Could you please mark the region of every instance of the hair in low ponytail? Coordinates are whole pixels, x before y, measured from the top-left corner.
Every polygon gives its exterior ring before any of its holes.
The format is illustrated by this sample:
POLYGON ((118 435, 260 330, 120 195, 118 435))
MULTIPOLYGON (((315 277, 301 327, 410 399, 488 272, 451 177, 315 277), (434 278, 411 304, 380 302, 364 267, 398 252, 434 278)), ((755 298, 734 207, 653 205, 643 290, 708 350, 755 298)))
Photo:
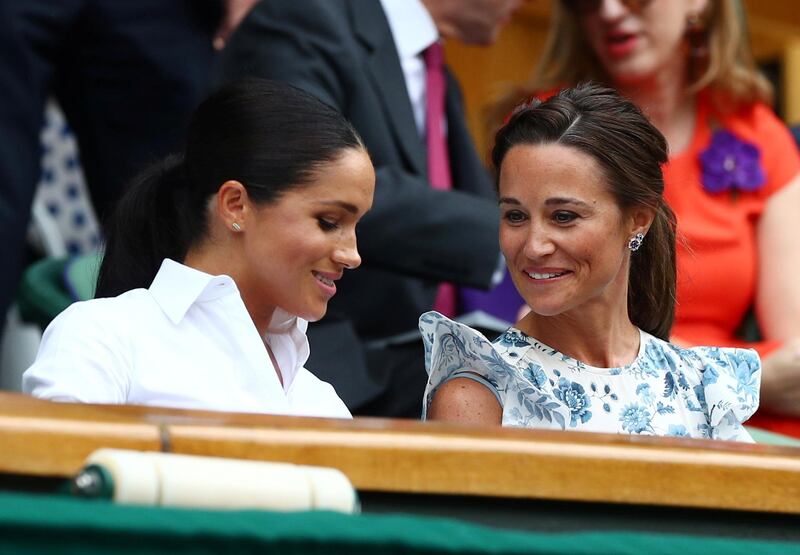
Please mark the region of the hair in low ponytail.
POLYGON ((536 100, 517 108, 509 120, 497 133, 492 158, 498 177, 505 155, 515 145, 556 143, 576 148, 595 159, 603 171, 609 190, 623 210, 636 206, 645 206, 653 210, 655 217, 640 249, 631 254, 628 290, 628 313, 632 322, 641 329, 661 339, 668 340, 675 312, 676 275, 675 216, 663 198, 664 182, 661 168, 667 161, 667 144, 663 136, 634 104, 611 89, 589 84, 564 90, 543 102, 536 100))
POLYGON ((181 155, 172 155, 148 168, 135 179, 107 222, 105 231, 106 239, 105 253, 98 279, 96 297, 114 296, 133 288, 149 285, 165 257, 180 260, 184 258, 190 241, 179 222, 181 214, 186 214, 188 207, 181 206, 188 201, 181 190, 186 187, 181 155))
POLYGON ((172 155, 149 168, 136 178, 105 224, 106 247, 97 285, 96 297, 115 296, 132 289, 149 287, 165 257, 182 262, 190 248, 206 238, 208 231, 208 201, 226 180, 241 181, 254 203, 268 204, 277 200, 283 192, 308 184, 322 165, 338 158, 348 149, 364 149, 363 143, 354 128, 335 110, 308 93, 286 84, 260 79, 246 79, 223 87, 200 105, 194 114, 188 130, 184 152, 172 155))

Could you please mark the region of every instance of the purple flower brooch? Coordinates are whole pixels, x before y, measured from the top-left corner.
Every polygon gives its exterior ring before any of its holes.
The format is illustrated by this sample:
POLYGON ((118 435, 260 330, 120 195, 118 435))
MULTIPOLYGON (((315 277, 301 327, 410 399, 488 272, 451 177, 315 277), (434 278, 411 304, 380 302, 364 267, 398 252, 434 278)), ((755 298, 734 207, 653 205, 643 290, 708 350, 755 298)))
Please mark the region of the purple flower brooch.
POLYGON ((713 133, 710 146, 699 155, 702 167, 702 185, 707 192, 716 194, 726 191, 740 191, 747 192, 756 191, 764 185, 766 178, 761 165, 761 152, 756 146, 738 138, 732 133, 726 130, 718 130, 713 133))

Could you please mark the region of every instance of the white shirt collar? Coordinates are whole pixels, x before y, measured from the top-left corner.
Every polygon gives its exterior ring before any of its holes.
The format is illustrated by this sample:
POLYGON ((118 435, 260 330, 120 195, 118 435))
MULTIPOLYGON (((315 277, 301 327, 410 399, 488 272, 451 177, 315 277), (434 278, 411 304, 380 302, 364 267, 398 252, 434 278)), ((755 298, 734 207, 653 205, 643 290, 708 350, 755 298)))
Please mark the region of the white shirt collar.
POLYGON ((163 262, 149 289, 153 297, 168 317, 174 324, 178 324, 184 317, 191 306, 197 302, 202 302, 216 299, 231 294, 239 292, 232 278, 226 275, 214 276, 166 258, 163 262))
POLYGON ((431 16, 420 0, 381 0, 382 7, 389 23, 400 60, 419 55, 429 46, 439 39, 439 33, 431 16))
MULTIPOLYGON (((238 294, 238 288, 232 278, 226 275, 214 276, 166 258, 163 262, 149 289, 150 293, 167 316, 174 324, 178 324, 185 316, 192 304, 214 300, 232 294, 238 294)), ((308 325, 306 321, 291 314, 280 308, 276 308, 268 327, 268 334, 290 333, 296 329, 304 335, 308 325)), ((303 364, 307 358, 307 340, 306 347, 299 350, 303 364)))

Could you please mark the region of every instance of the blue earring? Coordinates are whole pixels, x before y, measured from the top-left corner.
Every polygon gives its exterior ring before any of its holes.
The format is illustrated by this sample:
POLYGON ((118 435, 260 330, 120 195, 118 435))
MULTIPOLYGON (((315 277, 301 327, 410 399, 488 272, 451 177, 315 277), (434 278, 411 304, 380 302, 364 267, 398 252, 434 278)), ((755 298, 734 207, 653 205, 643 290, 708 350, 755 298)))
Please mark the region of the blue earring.
POLYGON ((627 246, 633 252, 637 251, 641 246, 643 242, 645 236, 641 233, 637 233, 635 236, 630 239, 627 246))

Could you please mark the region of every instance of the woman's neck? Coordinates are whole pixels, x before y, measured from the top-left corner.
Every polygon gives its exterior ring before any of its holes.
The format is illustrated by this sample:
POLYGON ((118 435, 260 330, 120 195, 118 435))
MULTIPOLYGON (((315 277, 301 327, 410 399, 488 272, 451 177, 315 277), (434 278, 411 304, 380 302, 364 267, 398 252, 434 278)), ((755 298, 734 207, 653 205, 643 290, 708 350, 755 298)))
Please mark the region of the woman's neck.
POLYGON ((586 317, 586 313, 582 311, 579 315, 564 314, 552 317, 546 317, 530 314, 531 320, 526 323, 524 319, 519 326, 524 332, 551 347, 572 358, 598 368, 612 368, 621 367, 632 363, 638 354, 640 337, 638 329, 627 319, 616 319, 612 322, 608 322, 607 314, 603 322, 591 322, 586 317))
POLYGON ((520 330, 564 354, 592 366, 603 368, 610 368, 624 366, 634 361, 639 351, 639 332, 629 318, 627 307, 627 287, 621 288, 618 295, 613 294, 584 303, 580 306, 555 316, 544 316, 531 312, 516 325, 520 330))
POLYGON ((190 249, 185 258, 183 264, 211 275, 227 275, 232 278, 236 285, 246 309, 260 336, 265 338, 275 310, 275 306, 265 306, 260 296, 252 292, 257 289, 244 278, 247 274, 241 270, 241 266, 235 258, 231 256, 230 252, 220 253, 218 249, 196 247, 190 249))
POLYGON ((696 117, 696 96, 686 92, 685 64, 677 64, 659 73, 651 78, 629 83, 619 83, 615 86, 622 94, 639 106, 657 128, 662 132, 668 143, 671 155, 679 154, 689 146, 694 132, 696 117))

